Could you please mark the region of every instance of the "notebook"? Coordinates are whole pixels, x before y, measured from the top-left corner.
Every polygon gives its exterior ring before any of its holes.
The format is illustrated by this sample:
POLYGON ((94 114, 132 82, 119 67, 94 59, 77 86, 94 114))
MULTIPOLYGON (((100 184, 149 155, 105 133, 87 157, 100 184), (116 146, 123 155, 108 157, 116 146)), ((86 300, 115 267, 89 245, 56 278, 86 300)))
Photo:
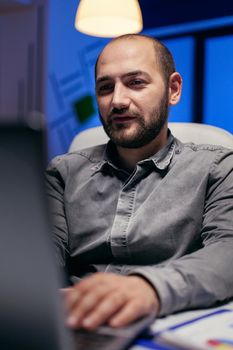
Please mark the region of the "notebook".
POLYGON ((71 333, 65 326, 64 317, 59 289, 61 282, 61 276, 58 272, 55 265, 55 256, 51 239, 51 226, 49 218, 44 185, 44 171, 47 163, 45 145, 45 134, 43 128, 37 126, 31 127, 24 125, 5 124, 0 126, 0 160, 1 164, 0 177, 0 286, 0 340, 1 348, 8 350, 47 350, 80 350, 84 349, 119 350, 127 348, 132 341, 153 322, 153 315, 144 318, 129 327, 114 330, 109 327, 100 327, 97 332, 76 331, 71 333))

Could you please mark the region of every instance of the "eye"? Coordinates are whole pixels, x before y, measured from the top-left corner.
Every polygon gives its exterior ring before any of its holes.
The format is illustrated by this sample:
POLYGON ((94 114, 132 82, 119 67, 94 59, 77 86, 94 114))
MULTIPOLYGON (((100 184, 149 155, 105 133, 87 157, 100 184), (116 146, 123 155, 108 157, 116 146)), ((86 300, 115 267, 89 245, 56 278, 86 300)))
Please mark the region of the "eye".
POLYGON ((98 91, 96 92, 100 95, 103 95, 108 93, 112 91, 114 88, 113 84, 111 83, 105 83, 105 84, 98 86, 96 90, 98 91))
POLYGON ((134 79, 129 82, 129 86, 130 86, 134 88, 140 88, 144 86, 145 84, 145 82, 143 80, 139 79, 134 79))

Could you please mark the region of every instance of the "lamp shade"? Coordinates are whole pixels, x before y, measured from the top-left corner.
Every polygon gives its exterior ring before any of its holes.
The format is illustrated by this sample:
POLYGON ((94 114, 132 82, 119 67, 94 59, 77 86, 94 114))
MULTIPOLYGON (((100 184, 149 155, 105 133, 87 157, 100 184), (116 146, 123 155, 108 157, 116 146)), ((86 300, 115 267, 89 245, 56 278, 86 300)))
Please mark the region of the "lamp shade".
POLYGON ((75 24, 76 29, 86 34, 101 37, 115 37, 123 34, 132 33, 137 33, 142 30, 143 26, 142 16, 138 0, 80 0, 76 15, 75 24))

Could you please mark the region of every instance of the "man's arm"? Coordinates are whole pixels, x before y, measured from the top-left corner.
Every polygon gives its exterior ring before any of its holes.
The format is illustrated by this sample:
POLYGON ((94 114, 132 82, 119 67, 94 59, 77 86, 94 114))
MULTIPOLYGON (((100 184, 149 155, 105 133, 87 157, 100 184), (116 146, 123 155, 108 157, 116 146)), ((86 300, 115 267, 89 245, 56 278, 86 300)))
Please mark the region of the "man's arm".
POLYGON ((49 203, 49 207, 52 219, 53 228, 53 240, 55 245, 56 253, 56 257, 57 263, 61 266, 65 266, 66 262, 66 258, 68 253, 68 231, 66 218, 64 206, 64 189, 65 185, 62 177, 62 173, 57 170, 57 167, 62 157, 59 156, 54 159, 48 167, 46 173, 46 184, 49 203))
POLYGON ((212 305, 218 301, 223 301, 233 296, 233 252, 233 151, 222 150, 218 154, 210 170, 203 219, 202 228, 200 233, 203 245, 201 249, 185 256, 165 262, 162 266, 148 266, 137 268, 132 270, 128 267, 125 267, 124 274, 138 273, 147 278, 156 289, 160 299, 161 303, 160 315, 165 315, 179 310, 191 308, 204 307, 212 305))

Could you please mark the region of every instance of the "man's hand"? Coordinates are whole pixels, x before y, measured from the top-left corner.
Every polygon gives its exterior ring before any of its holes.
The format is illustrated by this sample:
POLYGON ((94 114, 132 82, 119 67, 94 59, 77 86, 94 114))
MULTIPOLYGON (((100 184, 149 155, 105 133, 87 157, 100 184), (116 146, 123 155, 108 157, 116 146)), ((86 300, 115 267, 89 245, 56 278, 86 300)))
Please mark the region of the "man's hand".
POLYGON ((94 329, 105 323, 113 327, 119 327, 124 326, 146 314, 153 312, 157 313, 159 308, 159 301, 156 293, 152 286, 145 280, 141 277, 136 275, 130 276, 124 276, 108 273, 96 273, 93 275, 83 280, 75 286, 63 290, 65 305, 67 312, 67 325, 73 328, 79 328, 94 329))

